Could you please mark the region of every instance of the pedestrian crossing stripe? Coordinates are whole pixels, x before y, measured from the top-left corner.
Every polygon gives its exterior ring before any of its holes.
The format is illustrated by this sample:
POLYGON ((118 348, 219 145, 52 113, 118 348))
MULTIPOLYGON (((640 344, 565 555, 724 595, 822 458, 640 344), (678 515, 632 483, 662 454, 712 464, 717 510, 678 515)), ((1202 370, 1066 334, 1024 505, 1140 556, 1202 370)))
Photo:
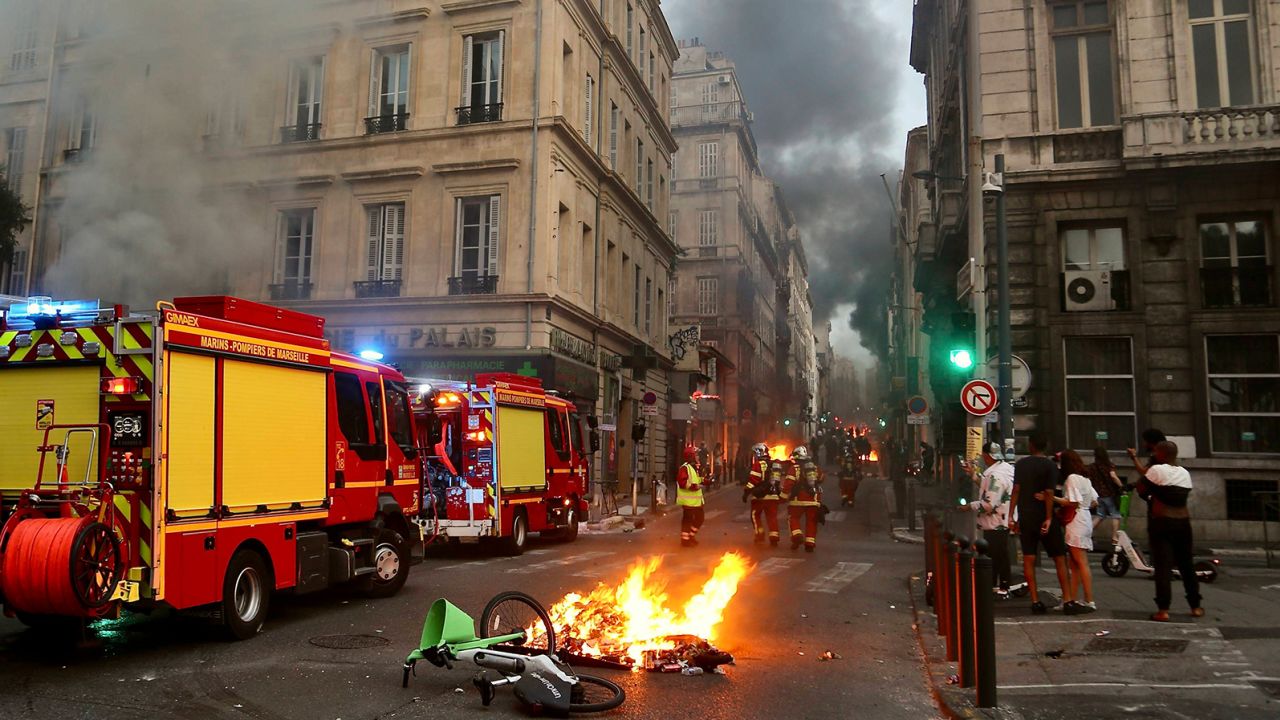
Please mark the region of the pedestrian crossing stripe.
POLYGON ((805 561, 803 558, 768 558, 760 563, 748 578, 756 576, 768 576, 778 574, 805 561))
POLYGON ((554 559, 507 569, 507 574, 529 574, 552 569, 558 567, 573 565, 614 555, 613 551, 594 551, 566 557, 554 559))
POLYGON ((806 583, 802 589, 804 591, 831 594, 837 594, 856 579, 871 569, 873 563, 859 563, 837 562, 835 566, 817 578, 806 583))

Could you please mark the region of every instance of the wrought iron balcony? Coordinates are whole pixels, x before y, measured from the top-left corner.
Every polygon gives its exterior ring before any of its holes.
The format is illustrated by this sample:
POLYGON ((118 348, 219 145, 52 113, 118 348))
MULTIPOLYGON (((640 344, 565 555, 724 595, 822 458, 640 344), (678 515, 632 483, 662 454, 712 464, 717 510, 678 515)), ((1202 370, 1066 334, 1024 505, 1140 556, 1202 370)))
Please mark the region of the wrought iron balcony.
POLYGON ((366 134, 376 134, 401 131, 405 130, 409 113, 382 115, 365 118, 365 122, 366 134))
POLYGON ((450 277, 448 291, 449 295, 497 294, 499 275, 466 275, 450 277))
POLYGON ((475 104, 456 108, 457 118, 457 125, 463 125, 490 122, 496 122, 502 120, 502 102, 492 104, 475 104))
POLYGON ((353 285, 357 298, 365 299, 370 298, 381 298, 400 297, 402 280, 396 280, 355 281, 353 285))
POLYGON ((312 123, 310 124, 300 123, 298 124, 285 126, 280 128, 282 143, 287 143, 311 141, 318 140, 321 127, 321 123, 312 123))
POLYGON ((305 281, 285 281, 287 282, 269 285, 270 296, 273 301, 296 300, 305 300, 310 298, 313 285, 309 282, 305 281))

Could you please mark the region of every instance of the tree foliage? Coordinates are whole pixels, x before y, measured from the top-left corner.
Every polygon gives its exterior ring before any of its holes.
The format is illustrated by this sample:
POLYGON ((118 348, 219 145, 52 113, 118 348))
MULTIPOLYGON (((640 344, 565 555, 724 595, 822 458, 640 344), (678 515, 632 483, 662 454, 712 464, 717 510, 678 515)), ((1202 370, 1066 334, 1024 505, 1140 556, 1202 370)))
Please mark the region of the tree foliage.
POLYGON ((0 165, 0 267, 12 259, 17 243, 17 235, 24 230, 31 221, 30 209, 22 203, 21 199, 16 190, 10 187, 6 180, 5 169, 0 165))

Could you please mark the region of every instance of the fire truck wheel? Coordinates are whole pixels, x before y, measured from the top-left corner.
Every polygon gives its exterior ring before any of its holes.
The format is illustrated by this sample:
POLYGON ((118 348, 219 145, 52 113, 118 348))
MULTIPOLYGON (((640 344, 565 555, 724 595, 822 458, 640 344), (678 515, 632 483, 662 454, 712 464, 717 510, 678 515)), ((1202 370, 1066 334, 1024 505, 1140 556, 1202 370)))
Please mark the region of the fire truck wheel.
POLYGON ((511 535, 504 540, 505 544, 505 550, 508 555, 517 556, 523 554, 528 542, 528 525, 526 517, 523 512, 518 511, 513 518, 511 535))
POLYGON ((361 592, 371 597, 383 598, 395 595, 403 586, 407 580, 409 569, 409 557, 407 545, 401 535, 387 528, 378 530, 373 557, 374 572, 362 577, 360 588, 361 592))
POLYGON ((568 523, 558 537, 565 542, 572 542, 577 538, 579 531, 579 519, 575 501, 575 507, 569 513, 568 523))
POLYGON ((270 592, 273 585, 270 574, 260 553, 248 548, 240 548, 231 559, 224 582, 221 610, 222 618, 228 632, 233 639, 242 640, 248 639, 259 633, 265 621, 269 604, 270 592))

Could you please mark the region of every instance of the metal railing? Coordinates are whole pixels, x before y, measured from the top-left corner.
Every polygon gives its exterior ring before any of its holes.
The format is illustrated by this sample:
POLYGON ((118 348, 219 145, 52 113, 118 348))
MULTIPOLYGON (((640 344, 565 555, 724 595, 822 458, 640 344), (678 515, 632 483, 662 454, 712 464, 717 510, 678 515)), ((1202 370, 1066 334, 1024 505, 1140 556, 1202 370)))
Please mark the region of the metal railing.
POLYGON ((361 299, 372 298, 400 297, 402 280, 395 280, 357 281, 353 283, 356 297, 361 299))
POLYGON ((280 127, 281 142, 286 143, 301 142, 318 140, 321 127, 321 123, 299 123, 297 124, 280 127))
POLYGON ((501 121, 502 115, 503 103, 495 103, 491 104, 474 104, 456 108, 457 124, 462 125, 501 121))
POLYGON ((269 285, 269 291, 272 301, 291 300, 304 300, 310 298, 313 285, 307 281, 285 281, 287 282, 269 285))
POLYGON ((401 131, 405 131, 409 113, 382 115, 365 118, 365 124, 366 134, 376 134, 401 131))
POLYGON ((463 275, 448 278, 448 295, 456 295, 496 294, 499 275, 463 275))
POLYGON ((741 101, 731 101, 703 104, 682 105, 672 108, 670 112, 670 123, 672 127, 736 121, 748 122, 752 119, 745 106, 741 101))

